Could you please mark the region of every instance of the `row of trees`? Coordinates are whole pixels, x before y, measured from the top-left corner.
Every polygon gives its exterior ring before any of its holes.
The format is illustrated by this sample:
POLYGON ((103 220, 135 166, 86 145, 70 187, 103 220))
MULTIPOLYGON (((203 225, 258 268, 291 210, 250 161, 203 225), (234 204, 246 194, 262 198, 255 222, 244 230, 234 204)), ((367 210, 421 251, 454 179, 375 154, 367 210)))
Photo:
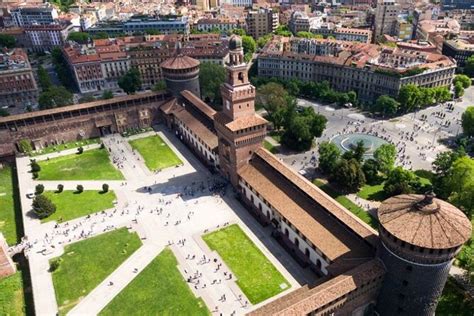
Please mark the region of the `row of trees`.
POLYGON ((318 82, 310 81, 303 81, 295 79, 291 80, 283 80, 275 78, 252 77, 251 80, 253 85, 259 87, 271 83, 275 83, 279 84, 285 88, 291 96, 299 96, 321 101, 323 102, 332 103, 344 104, 349 102, 355 104, 357 103, 357 96, 354 91, 344 92, 339 92, 332 89, 327 81, 318 82))
POLYGON ((429 88, 419 87, 413 84, 409 84, 401 87, 397 100, 387 95, 383 95, 377 98, 376 102, 368 108, 372 112, 381 114, 384 116, 392 116, 396 114, 402 114, 418 110, 434 104, 449 101, 452 97, 448 87, 437 87, 429 88))

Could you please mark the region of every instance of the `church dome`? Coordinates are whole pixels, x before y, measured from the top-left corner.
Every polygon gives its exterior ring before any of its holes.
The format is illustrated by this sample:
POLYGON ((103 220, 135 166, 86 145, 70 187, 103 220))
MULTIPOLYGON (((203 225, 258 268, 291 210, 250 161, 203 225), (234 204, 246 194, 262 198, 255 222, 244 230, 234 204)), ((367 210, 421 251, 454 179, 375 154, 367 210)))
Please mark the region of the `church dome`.
POLYGON ((229 49, 232 50, 241 49, 242 47, 242 40, 240 36, 236 35, 232 35, 229 42, 229 49))

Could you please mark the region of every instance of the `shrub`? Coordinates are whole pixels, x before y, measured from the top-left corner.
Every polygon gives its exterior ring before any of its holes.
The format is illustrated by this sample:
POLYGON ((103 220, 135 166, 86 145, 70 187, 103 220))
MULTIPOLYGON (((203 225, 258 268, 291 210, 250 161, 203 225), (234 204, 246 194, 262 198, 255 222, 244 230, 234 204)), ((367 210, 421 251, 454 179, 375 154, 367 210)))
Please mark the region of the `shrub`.
POLYGON ((33 178, 33 179, 37 179, 39 177, 39 173, 37 172, 32 172, 33 178))
POLYGON ((82 146, 80 147, 78 147, 77 152, 78 154, 82 154, 84 150, 82 146))
POLYGON ((59 193, 63 192, 64 188, 64 185, 60 184, 58 184, 57 189, 58 194, 59 193))
POLYGON ((76 189, 78 193, 82 193, 84 191, 84 187, 81 185, 77 185, 76 189))
POLYGON ((53 272, 57 270, 59 267, 61 259, 55 259, 51 261, 50 264, 49 272, 53 272))
POLYGON ((104 149, 105 148, 105 144, 103 143, 100 144, 100 149, 104 149))
POLYGON ((31 171, 34 172, 39 172, 41 171, 41 167, 40 166, 36 161, 32 161, 31 164, 31 171))
POLYGON ((27 139, 21 139, 18 144, 19 150, 20 152, 25 153, 29 153, 33 150, 31 145, 31 141, 27 139))
POLYGON ((105 183, 102 185, 102 192, 104 193, 108 192, 109 188, 109 185, 105 183))
POLYGON ((56 211, 56 207, 46 196, 42 195, 37 195, 34 199, 32 204, 33 212, 41 219, 48 217, 56 211))
POLYGON ((37 186, 36 184, 35 190, 35 194, 38 195, 42 194, 44 191, 44 185, 40 184, 38 184, 37 186))

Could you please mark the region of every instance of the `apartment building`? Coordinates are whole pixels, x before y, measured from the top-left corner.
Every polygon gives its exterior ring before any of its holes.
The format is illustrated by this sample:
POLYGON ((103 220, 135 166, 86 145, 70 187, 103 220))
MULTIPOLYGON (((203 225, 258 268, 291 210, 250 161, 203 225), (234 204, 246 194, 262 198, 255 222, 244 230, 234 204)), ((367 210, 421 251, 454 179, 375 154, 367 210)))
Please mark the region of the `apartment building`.
POLYGON ((121 50, 120 46, 115 43, 110 43, 109 45, 101 46, 72 44, 64 47, 63 52, 72 73, 75 81, 81 93, 89 93, 104 90, 116 90, 120 89, 117 83, 118 79, 126 73, 131 68, 130 58, 126 53, 121 50))
POLYGON ((474 37, 469 39, 463 39, 461 38, 453 40, 445 40, 443 44, 442 53, 444 55, 454 58, 457 62, 458 67, 463 68, 466 62, 469 57, 474 56, 474 37))
POLYGON ((9 112, 14 113, 24 112, 26 107, 32 107, 37 104, 38 90, 31 66, 25 51, 19 48, 13 48, 15 49, 0 51, 0 106, 5 109, 7 107, 9 112))
POLYGON ((15 26, 21 27, 25 26, 34 25, 48 25, 54 22, 58 19, 58 14, 57 10, 53 7, 47 4, 43 5, 37 6, 22 6, 15 8, 10 11, 15 26))
POLYGON ((257 39, 260 37, 273 32, 279 25, 279 20, 278 13, 269 8, 261 8, 257 10, 250 10, 247 14, 246 19, 247 33, 255 39, 257 39))
POLYGON ((304 81, 328 81, 334 90, 341 91, 355 91, 360 99, 366 102, 373 102, 379 95, 389 95, 393 97, 397 97, 401 87, 406 84, 415 84, 421 87, 429 87, 450 86, 454 75, 456 66, 455 61, 448 57, 438 54, 395 48, 387 48, 378 45, 330 40, 300 39, 291 39, 275 37, 272 41, 266 45, 262 53, 258 58, 258 75, 265 77, 274 77, 286 80, 297 79, 304 81))
POLYGON ((375 29, 374 33, 376 38, 383 36, 385 34, 393 36, 397 35, 396 34, 396 24, 401 8, 396 0, 378 0, 375 11, 375 19, 374 23, 375 29))

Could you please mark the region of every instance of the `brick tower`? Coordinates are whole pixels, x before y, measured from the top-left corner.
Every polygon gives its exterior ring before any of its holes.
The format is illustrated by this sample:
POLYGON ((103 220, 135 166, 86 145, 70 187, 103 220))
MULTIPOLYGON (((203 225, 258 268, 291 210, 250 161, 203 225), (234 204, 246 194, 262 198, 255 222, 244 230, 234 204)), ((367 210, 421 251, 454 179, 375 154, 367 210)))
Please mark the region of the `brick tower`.
POLYGON ((233 35, 229 42, 229 61, 226 65, 227 75, 227 80, 221 87, 221 93, 223 101, 223 110, 215 115, 214 122, 218 137, 219 163, 223 175, 228 178, 236 188, 238 184, 237 170, 246 164, 251 157, 253 152, 260 147, 263 140, 266 134, 266 127, 267 121, 255 113, 254 103, 256 88, 249 83, 247 65, 244 60, 242 41, 239 36, 233 35))
POLYGON ((456 207, 429 194, 421 195, 409 194, 411 195, 399 195, 388 199, 382 203, 378 210, 380 243, 378 255, 387 270, 377 302, 376 310, 381 315, 431 316, 435 314, 436 306, 441 295, 450 270, 453 259, 465 242, 470 238, 472 227, 468 218, 456 207))

